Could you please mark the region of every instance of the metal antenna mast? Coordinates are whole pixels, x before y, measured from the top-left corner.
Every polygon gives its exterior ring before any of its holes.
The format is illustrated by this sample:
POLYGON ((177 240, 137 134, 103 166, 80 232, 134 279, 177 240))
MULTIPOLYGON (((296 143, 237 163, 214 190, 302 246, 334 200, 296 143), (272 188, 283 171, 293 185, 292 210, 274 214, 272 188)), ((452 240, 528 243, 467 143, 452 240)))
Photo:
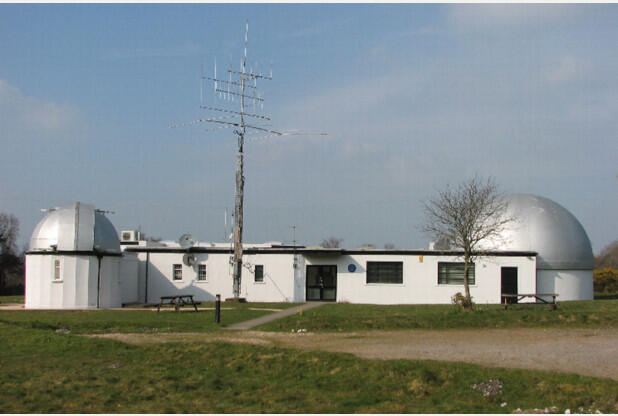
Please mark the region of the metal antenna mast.
POLYGON ((264 99, 258 90, 258 81, 267 80, 272 80, 272 68, 269 75, 264 75, 258 67, 247 69, 248 29, 248 21, 246 21, 245 29, 244 48, 239 71, 232 70, 231 63, 227 71, 227 79, 217 77, 217 65, 215 60, 213 77, 207 77, 201 74, 200 95, 200 108, 217 113, 222 115, 209 117, 170 126, 172 128, 201 123, 212 123, 218 126, 206 130, 213 130, 227 128, 234 128, 234 133, 237 137, 238 150, 237 155, 237 165, 235 185, 235 196, 233 240, 234 253, 233 258, 233 297, 239 300, 241 291, 242 263, 243 207, 245 178, 244 173, 244 146, 248 129, 261 133, 263 137, 276 136, 305 135, 327 135, 322 133, 282 132, 267 128, 270 124, 247 123, 246 119, 252 119, 261 123, 270 122, 271 118, 257 113, 258 109, 263 109, 264 99), (240 101, 238 111, 227 108, 205 105, 203 99, 203 91, 204 79, 213 82, 215 99, 223 100, 230 104, 240 101), (246 111, 251 105, 251 112, 246 111))

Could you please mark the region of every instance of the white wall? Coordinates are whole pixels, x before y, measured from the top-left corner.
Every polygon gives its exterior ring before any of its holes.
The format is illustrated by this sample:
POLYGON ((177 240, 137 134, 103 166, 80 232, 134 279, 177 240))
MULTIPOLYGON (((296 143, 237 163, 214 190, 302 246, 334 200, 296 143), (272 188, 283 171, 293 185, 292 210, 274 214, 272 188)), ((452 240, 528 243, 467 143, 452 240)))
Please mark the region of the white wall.
POLYGON ((26 288, 25 307, 29 309, 85 309, 97 307, 97 300, 99 296, 101 308, 121 307, 118 275, 119 257, 103 257, 101 261, 101 283, 100 292, 97 288, 98 274, 98 260, 97 256, 73 255, 26 255, 26 288), (54 279, 54 260, 60 260, 60 279, 54 279))
MULTIPOLYGON (((458 292, 464 293, 464 285, 448 285, 438 284, 438 262, 462 262, 460 257, 419 255, 387 255, 356 254, 343 256, 307 256, 307 264, 336 265, 338 274, 337 289, 337 302, 384 304, 441 304, 450 303, 453 295, 458 292), (403 284, 380 283, 366 283, 366 261, 403 261, 403 284), (357 268, 352 274, 348 270, 348 264, 354 264, 357 268)), ((471 295, 475 303, 500 303, 501 285, 501 267, 518 267, 518 293, 535 293, 535 278, 536 258, 491 256, 478 259, 475 264, 475 284, 470 286, 471 295)))
MULTIPOLYGON (((183 264, 183 253, 167 253, 151 252, 149 256, 148 275, 148 303, 158 303, 161 296, 165 296, 177 294, 192 294, 196 300, 205 301, 214 301, 216 294, 220 294, 223 299, 233 297, 233 269, 230 263, 230 253, 194 253, 197 262, 191 267, 183 264), (182 264, 182 281, 173 281, 173 264, 182 264), (198 264, 206 264, 207 278, 204 282, 198 280, 198 264)), ((262 254, 243 256, 243 265, 241 287, 241 296, 250 301, 259 302, 291 302, 295 300, 295 281, 292 254, 262 254), (262 283, 255 282, 253 270, 255 265, 264 265, 264 279, 262 283)), ((139 286, 145 286, 146 256, 142 252, 138 257, 145 266, 139 268, 139 286)), ((140 296, 145 290, 140 287, 140 296)))
POLYGON ((594 296, 593 281, 593 270, 537 270, 538 280, 537 293, 558 293, 557 301, 586 300, 592 300, 594 296))
MULTIPOLYGON (((305 277, 307 265, 336 265, 338 273, 337 280, 337 302, 385 304, 414 304, 449 303, 456 292, 464 292, 463 285, 448 285, 438 284, 438 262, 462 262, 461 258, 449 256, 382 254, 324 255, 297 255, 297 268, 293 268, 294 255, 287 254, 255 254, 243 256, 243 270, 240 296, 250 301, 265 302, 305 302, 305 277), (366 261, 403 261, 403 284, 366 284, 366 261), (264 283, 254 282, 253 266, 264 265, 264 283), (348 264, 355 264, 356 270, 352 273, 348 271, 348 264)), ((232 297, 232 269, 229 253, 195 253, 197 260, 193 268, 182 264, 183 253, 165 253, 151 252, 148 270, 148 303, 157 303, 161 296, 180 294, 193 294, 196 300, 214 300, 216 294, 221 294, 223 299, 232 297), (207 265, 207 281, 197 281, 197 266, 200 262, 207 265), (174 263, 182 265, 182 281, 172 281, 174 263)), ((476 260, 476 282, 470 287, 473 300, 477 303, 500 303, 501 285, 501 267, 518 267, 518 293, 536 293, 536 259, 532 257, 488 256, 476 260)), ((140 267, 139 282, 145 282, 145 267, 140 267)), ((145 255, 141 252, 138 258, 145 260, 145 255)))
POLYGON ((48 300, 43 300, 48 297, 45 292, 49 292, 49 288, 47 285, 44 292, 43 287, 42 279, 52 278, 51 271, 48 273, 43 273, 47 263, 50 270, 52 266, 50 262, 48 261, 50 256, 41 256, 25 255, 25 308, 30 309, 41 307, 40 305, 47 304, 48 300))
MULTIPOLYGON (((197 301, 212 301, 218 293, 223 299, 232 297, 233 270, 229 253, 194 253, 197 261, 191 268, 183 264, 183 253, 152 252, 148 255, 144 253, 125 253, 123 258, 110 256, 102 257, 100 281, 97 288, 98 260, 96 256, 70 255, 26 255, 26 308, 57 309, 96 308, 98 299, 100 308, 114 308, 128 302, 143 302, 147 291, 147 303, 158 303, 161 296, 192 293, 197 301), (182 280, 173 282, 173 264, 182 264, 182 280), (207 280, 198 282, 198 264, 205 264, 207 268, 207 280), (61 280, 54 280, 54 262, 57 258, 61 263, 61 280)), ((454 293, 464 291, 463 285, 438 285, 438 262, 462 262, 460 257, 431 255, 377 254, 366 253, 345 255, 297 255, 297 268, 294 267, 294 255, 290 253, 274 254, 252 254, 243 256, 241 296, 256 302, 305 302, 305 277, 307 265, 337 265, 337 302, 385 304, 449 304, 454 293), (403 261, 403 284, 378 284, 366 282, 366 261, 403 261), (255 265, 264 265, 264 282, 255 282, 253 270, 255 265), (354 272, 347 271, 351 263, 357 267, 354 272)), ((501 267, 514 267, 518 269, 518 293, 559 293, 558 301, 593 299, 592 271, 536 270, 536 257, 488 256, 477 259, 475 263, 476 281, 470 288, 474 303, 499 303, 501 290, 501 267)))
MULTIPOLYGON (((120 274, 120 257, 102 257, 100 267, 99 294, 99 308, 118 308, 122 306, 122 297, 121 297, 119 280, 120 274)), ((93 273, 90 277, 94 279, 93 284, 96 288, 97 280, 97 273, 93 273)))
POLYGON ((205 301, 213 301, 216 294, 221 294, 222 298, 232 297, 232 288, 231 275, 228 270, 232 266, 228 264, 229 255, 202 253, 195 253, 196 259, 195 265, 190 267, 183 264, 183 253, 162 253, 154 252, 149 255, 147 282, 145 277, 146 267, 140 269, 140 273, 144 273, 144 276, 140 276, 140 283, 147 284, 148 303, 158 303, 161 296, 184 294, 194 295, 194 300, 205 301), (197 281, 198 264, 207 264, 207 281, 197 281), (173 281, 173 264, 182 264, 182 280, 173 281))
POLYGON ((132 253, 125 253, 119 265, 119 288, 121 295, 121 302, 124 304, 129 303, 138 302, 138 277, 139 265, 140 263, 136 255, 132 253))
POLYGON ((292 302, 299 298, 296 294, 298 288, 295 284, 295 270, 293 266, 293 254, 260 254, 258 255, 249 255, 243 256, 243 265, 250 265, 248 268, 244 267, 241 288, 241 296, 246 298, 249 301, 260 302, 292 302), (255 282, 255 277, 253 271, 253 265, 264 265, 264 271, 263 282, 255 282))

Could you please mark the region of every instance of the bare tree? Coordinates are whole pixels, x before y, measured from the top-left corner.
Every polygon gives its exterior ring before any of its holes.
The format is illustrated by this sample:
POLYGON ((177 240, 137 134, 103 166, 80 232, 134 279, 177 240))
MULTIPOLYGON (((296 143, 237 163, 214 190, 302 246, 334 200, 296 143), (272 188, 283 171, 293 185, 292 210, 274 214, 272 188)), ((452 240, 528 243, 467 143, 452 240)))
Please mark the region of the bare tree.
POLYGON ((0 212, 0 254, 10 254, 14 255, 17 249, 16 243, 19 230, 19 220, 13 215, 0 212))
POLYGON ((342 238, 332 237, 332 236, 328 238, 323 240, 320 244, 321 247, 326 248, 340 248, 343 241, 343 239, 342 238))
POLYGON ((369 243, 366 243, 362 244, 361 248, 368 249, 374 249, 376 248, 375 244, 369 243))
POLYGON ((23 293, 23 284, 24 280, 23 273, 23 254, 17 254, 17 240, 19 229, 19 220, 13 215, 0 212, 0 294, 8 294, 23 293), (10 291, 16 291, 15 293, 10 291))
POLYGON ((498 187, 492 178, 483 180, 476 177, 463 182, 455 188, 448 186, 435 197, 424 204, 426 223, 420 228, 425 232, 433 236, 436 240, 449 243, 450 247, 463 250, 464 264, 464 281, 465 297, 464 306, 469 310, 472 306, 469 287, 469 266, 483 250, 491 240, 499 237, 505 226, 511 219, 506 216, 507 203, 499 191, 498 187))

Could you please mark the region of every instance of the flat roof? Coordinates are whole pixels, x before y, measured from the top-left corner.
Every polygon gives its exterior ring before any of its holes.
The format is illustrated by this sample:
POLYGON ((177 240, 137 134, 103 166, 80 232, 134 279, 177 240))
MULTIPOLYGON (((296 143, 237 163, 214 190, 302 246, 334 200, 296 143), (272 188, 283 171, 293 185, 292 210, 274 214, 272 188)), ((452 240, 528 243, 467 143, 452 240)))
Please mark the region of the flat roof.
MULTIPOLYGON (((309 256, 332 256, 355 255, 413 255, 436 256, 459 256, 463 255, 463 250, 440 250, 418 249, 413 250, 407 249, 354 249, 332 248, 325 248, 298 246, 273 246, 271 247, 250 247, 242 249, 244 254, 301 254, 309 256)), ((123 250, 127 252, 141 253, 226 253, 233 254, 233 248, 229 247, 211 247, 195 246, 185 249, 178 247, 152 247, 128 246, 123 250)), ((491 256, 499 256, 536 257, 537 253, 532 251, 482 251, 474 254, 476 255, 491 256)))

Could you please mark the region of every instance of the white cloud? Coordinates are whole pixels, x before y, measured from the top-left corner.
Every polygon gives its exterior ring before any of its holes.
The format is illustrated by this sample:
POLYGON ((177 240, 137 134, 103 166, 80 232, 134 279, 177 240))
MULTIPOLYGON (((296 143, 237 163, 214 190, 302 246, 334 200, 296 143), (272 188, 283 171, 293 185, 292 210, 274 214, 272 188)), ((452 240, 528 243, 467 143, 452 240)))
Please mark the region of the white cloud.
POLYGON ((0 118, 5 128, 10 128, 11 130, 28 134, 42 134, 40 135, 63 133, 75 127, 78 121, 77 111, 69 105, 52 102, 33 97, 25 96, 17 87, 13 86, 6 81, 0 79, 0 118))
POLYGON ((563 56, 559 62, 545 69, 545 73, 548 81, 553 84, 562 84, 574 81, 580 80, 588 74, 592 68, 592 66, 590 62, 586 60, 577 58, 573 56, 563 56))
POLYGON ((573 5, 529 4, 470 4, 466 5, 450 5, 447 9, 447 21, 452 25, 460 29, 498 29, 502 30, 515 27, 528 27, 534 25, 545 25, 553 23, 562 23, 576 16, 577 10, 573 5))

